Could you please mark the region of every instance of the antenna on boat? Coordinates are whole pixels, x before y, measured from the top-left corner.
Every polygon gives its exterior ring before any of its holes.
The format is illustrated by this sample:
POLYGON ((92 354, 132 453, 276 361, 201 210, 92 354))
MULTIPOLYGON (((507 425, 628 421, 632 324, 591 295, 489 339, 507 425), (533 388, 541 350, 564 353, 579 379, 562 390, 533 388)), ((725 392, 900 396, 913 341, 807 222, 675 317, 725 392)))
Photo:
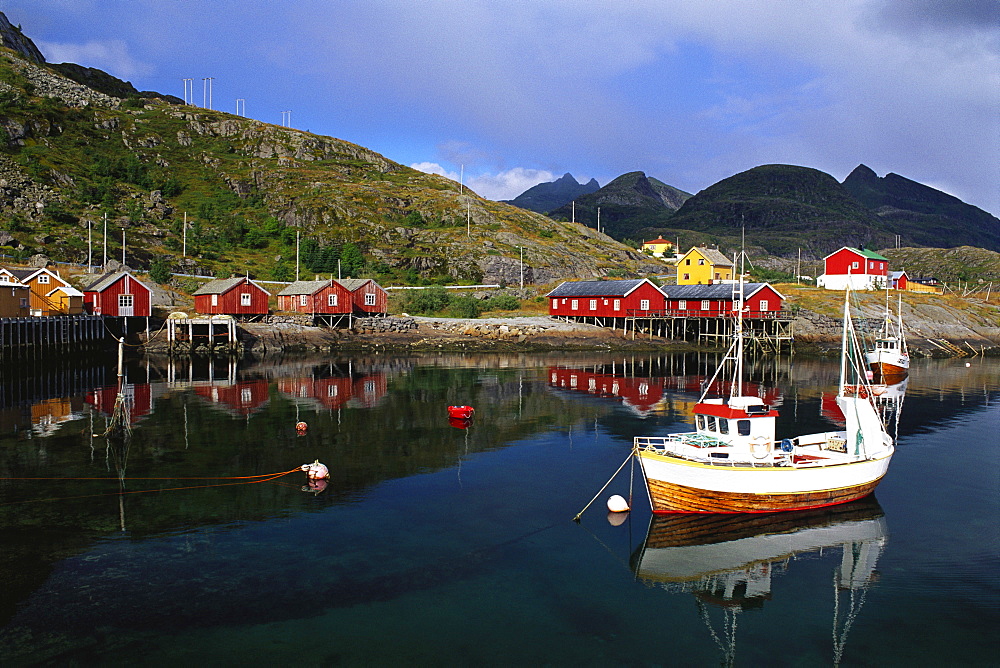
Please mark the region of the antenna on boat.
POLYGON ((739 295, 736 323, 736 369, 730 394, 731 397, 739 396, 742 391, 743 377, 744 338, 743 329, 744 289, 745 249, 745 225, 742 229, 738 297, 739 295))

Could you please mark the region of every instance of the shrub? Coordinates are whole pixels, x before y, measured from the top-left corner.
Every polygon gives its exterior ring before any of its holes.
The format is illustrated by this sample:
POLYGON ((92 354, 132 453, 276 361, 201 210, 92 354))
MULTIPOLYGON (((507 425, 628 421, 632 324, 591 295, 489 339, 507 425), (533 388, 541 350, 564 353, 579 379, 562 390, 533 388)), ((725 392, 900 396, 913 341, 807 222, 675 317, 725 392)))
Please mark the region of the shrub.
POLYGON ((483 310, 483 302, 471 296, 459 296, 451 299, 451 302, 446 312, 453 317, 464 318, 478 318, 481 314, 483 310))
POLYGON ((500 294, 492 297, 485 302, 485 310, 502 310, 511 311, 518 310, 521 306, 520 300, 512 294, 500 294))
POLYGON ((164 284, 170 281, 172 277, 171 267, 168 259, 163 256, 159 256, 154 260, 150 266, 149 273, 150 278, 157 283, 164 284))
POLYGON ((442 312, 450 305, 452 298, 445 288, 439 286, 436 286, 425 289, 409 291, 405 299, 406 309, 409 312, 428 315, 442 312))

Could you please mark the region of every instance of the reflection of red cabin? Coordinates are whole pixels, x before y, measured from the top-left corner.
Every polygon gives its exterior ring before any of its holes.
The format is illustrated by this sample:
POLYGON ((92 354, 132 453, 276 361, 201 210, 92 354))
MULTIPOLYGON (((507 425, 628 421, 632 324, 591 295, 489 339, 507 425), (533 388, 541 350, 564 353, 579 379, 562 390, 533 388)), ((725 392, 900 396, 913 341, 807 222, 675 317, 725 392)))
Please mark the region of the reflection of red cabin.
POLYGON ((277 296, 279 310, 316 314, 350 314, 353 309, 353 293, 341 284, 333 280, 297 281, 280 291, 277 296))
POLYGON ((388 293, 372 279, 343 279, 338 282, 353 294, 354 314, 359 315, 384 315, 388 313, 388 293))
POLYGON ((151 289, 127 272, 119 271, 103 275, 84 289, 84 305, 93 315, 116 316, 149 316, 151 312, 151 289))
POLYGON ((349 377, 331 377, 329 378, 295 378, 283 379, 278 382, 278 388, 282 393, 299 400, 307 399, 326 409, 333 410, 339 409, 352 398, 354 389, 354 381, 349 377))
MULTIPOLYGON (((702 317, 733 317, 734 291, 738 292, 739 286, 735 284, 713 284, 711 285, 691 285, 665 286, 666 298, 666 311, 673 316, 702 317)), ((767 283, 749 283, 743 285, 744 300, 746 305, 743 316, 747 318, 763 318, 774 317, 780 314, 784 297, 767 283)))
MULTIPOLYGON (((123 394, 129 410, 130 424, 134 424, 152 412, 151 387, 149 383, 140 383, 136 384, 126 383, 123 388, 123 394)), ((100 412, 110 417, 113 413, 118 393, 118 384, 91 390, 85 397, 85 401, 100 412)))
POLYGON ((652 411, 663 396, 662 378, 622 377, 570 368, 550 367, 549 372, 549 384, 555 387, 583 392, 595 396, 620 399, 624 405, 632 409, 641 415, 645 415, 652 411))
POLYGON ((661 314, 664 307, 664 295, 658 287, 647 279, 631 279, 625 280, 591 281, 568 281, 561 284, 548 294, 550 315, 568 317, 590 317, 607 318, 661 314))
POLYGON ((846 424, 846 419, 842 411, 836 401, 837 394, 829 394, 824 392, 821 396, 820 412, 822 416, 835 424, 842 426, 846 424))
POLYGON ((198 385, 194 389, 197 394, 204 399, 234 415, 246 417, 258 411, 269 402, 269 388, 266 380, 260 379, 251 381, 240 381, 231 385, 198 385))
POLYGON ((251 316, 266 315, 269 310, 270 293, 255 282, 245 277, 211 280, 194 292, 195 308, 198 313, 215 315, 222 314, 237 316, 251 316))
POLYGON ((373 374, 361 377, 354 380, 353 385, 353 398, 355 402, 366 408, 370 408, 376 406, 385 395, 387 391, 387 379, 385 373, 373 373, 373 374))

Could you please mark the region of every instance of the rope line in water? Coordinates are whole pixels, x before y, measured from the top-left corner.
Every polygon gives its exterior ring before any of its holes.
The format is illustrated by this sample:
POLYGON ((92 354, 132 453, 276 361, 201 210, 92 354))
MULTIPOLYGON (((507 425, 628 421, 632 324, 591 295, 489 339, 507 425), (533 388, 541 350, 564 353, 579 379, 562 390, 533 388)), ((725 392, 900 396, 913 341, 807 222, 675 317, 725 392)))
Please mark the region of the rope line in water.
MULTIPOLYGON (((0 503, 0 506, 7 506, 38 502, 59 501, 127 495, 155 492, 175 491, 262 483, 272 481, 300 470, 300 466, 285 472, 269 474, 262 476, 251 476, 220 478, 130 478, 135 480, 176 479, 190 479, 194 480, 207 479, 223 479, 240 480, 240 482, 232 482, 209 485, 201 485, 139 490, 120 490, 113 492, 65 497, 57 497, 0 503)), ((114 478, 2 478, 9 480, 70 480, 74 479, 91 480, 122 480, 116 477, 114 478)))
POLYGON ((53 480, 248 480, 275 476, 280 477, 301 470, 301 466, 285 472, 264 474, 249 476, 216 476, 194 477, 173 476, 157 477, 131 477, 119 478, 118 476, 108 477, 0 477, 0 480, 10 480, 15 481, 19 480, 30 481, 53 480))

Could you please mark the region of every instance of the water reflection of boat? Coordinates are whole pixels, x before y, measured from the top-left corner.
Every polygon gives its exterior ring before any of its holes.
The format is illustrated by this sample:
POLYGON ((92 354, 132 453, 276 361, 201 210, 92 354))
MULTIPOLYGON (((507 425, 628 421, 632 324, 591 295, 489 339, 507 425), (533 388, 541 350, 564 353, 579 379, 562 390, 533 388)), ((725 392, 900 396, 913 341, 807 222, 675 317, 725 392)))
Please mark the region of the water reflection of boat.
POLYGON ((707 389, 695 407, 696 432, 658 436, 641 436, 634 439, 633 452, 639 459, 654 512, 700 512, 715 513, 768 512, 806 509, 848 502, 870 494, 885 473, 894 450, 893 442, 874 407, 858 340, 845 295, 839 391, 835 401, 847 421, 843 430, 814 433, 777 440, 775 434, 777 411, 758 397, 739 394, 742 386, 744 341, 741 311, 737 313, 734 341, 716 375, 720 375, 730 361, 732 381, 728 398, 707 398, 707 389))
POLYGON ((871 496, 859 501, 826 508, 790 513, 759 515, 653 515, 644 545, 632 555, 631 564, 638 579, 651 586, 661 587, 669 591, 693 594, 711 635, 723 652, 726 666, 735 662, 737 617, 744 609, 760 607, 773 596, 772 578, 788 571, 798 557, 840 548, 840 561, 834 572, 834 662, 839 664, 849 631, 864 602, 866 592, 876 578, 876 563, 887 542, 886 524, 879 503, 871 496), (716 631, 718 623, 712 621, 708 605, 723 609, 722 633, 716 631))

